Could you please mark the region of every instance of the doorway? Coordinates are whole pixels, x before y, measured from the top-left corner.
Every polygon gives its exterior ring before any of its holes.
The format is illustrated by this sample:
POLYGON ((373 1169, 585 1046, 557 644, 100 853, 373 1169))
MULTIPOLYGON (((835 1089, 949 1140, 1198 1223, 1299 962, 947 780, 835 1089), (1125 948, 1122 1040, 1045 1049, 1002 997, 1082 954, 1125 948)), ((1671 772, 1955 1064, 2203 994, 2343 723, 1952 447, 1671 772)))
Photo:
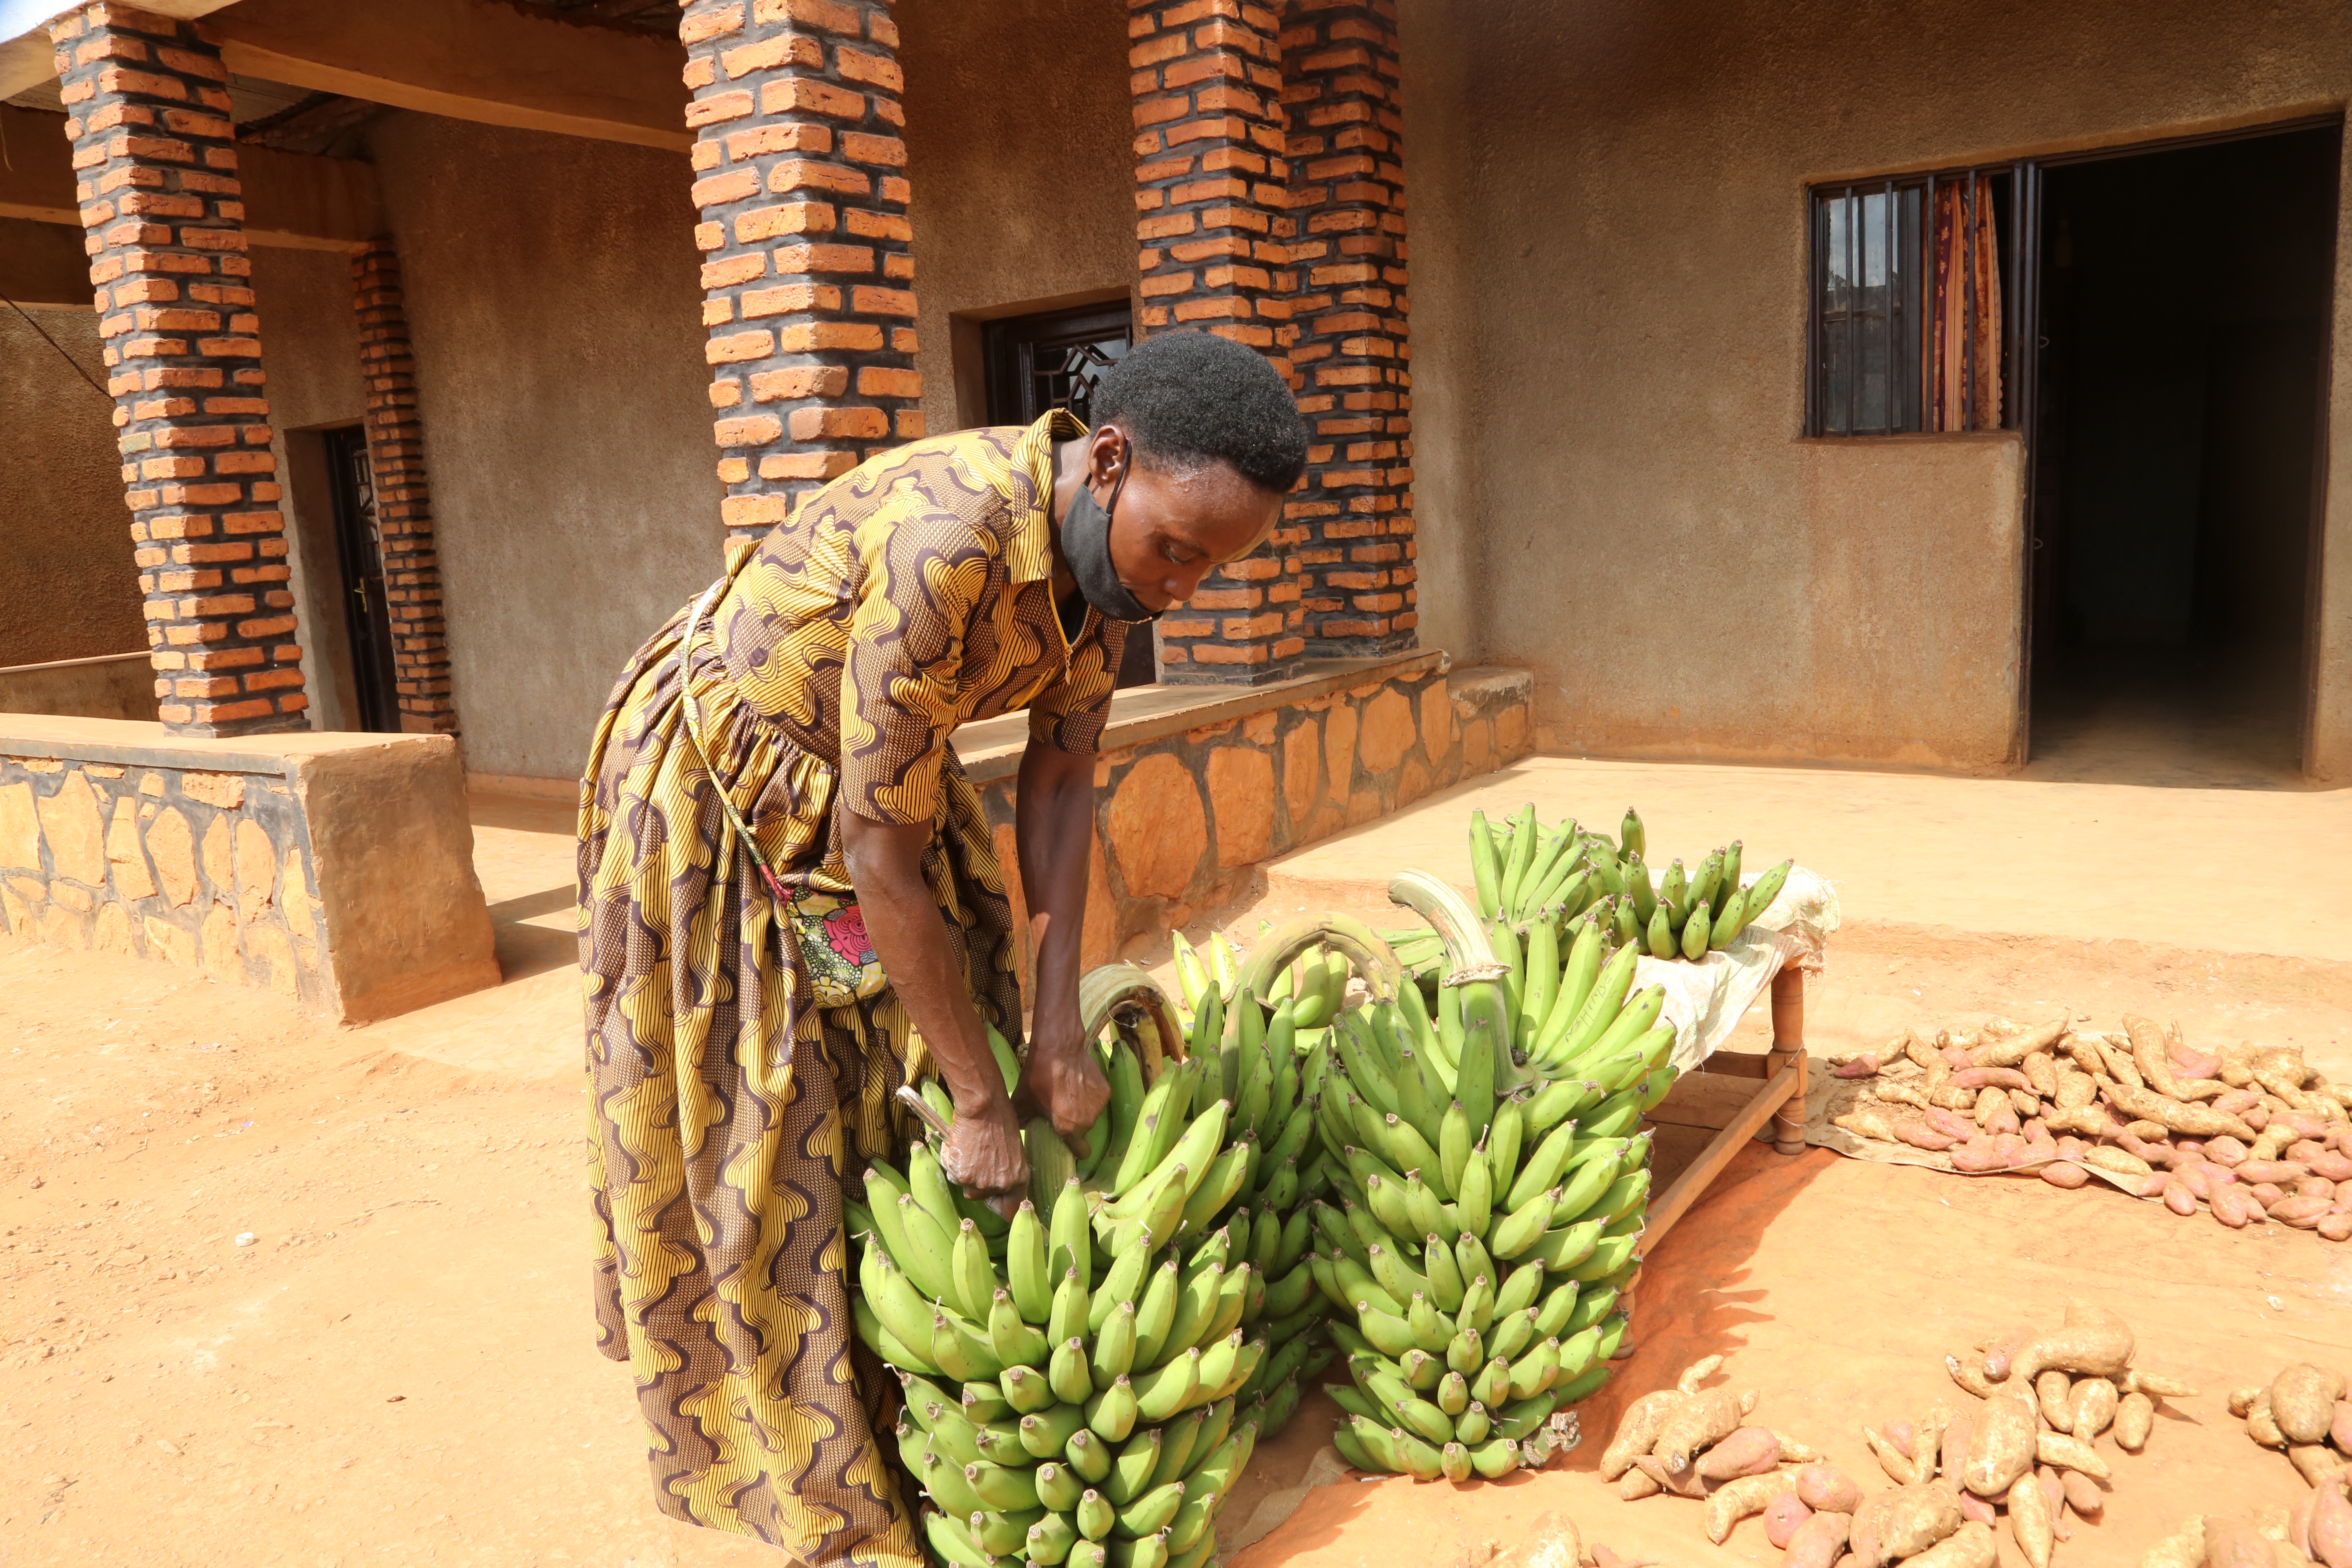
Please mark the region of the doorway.
POLYGON ((2341 125, 2044 165, 2039 170, 2039 332, 2032 379, 2032 773, 2149 783, 2273 785, 2299 779, 2311 699, 2309 646, 2326 417, 2341 125))
POLYGON ((322 432, 329 476, 359 729, 369 731, 395 732, 401 728, 394 671, 393 634, 369 455, 363 428, 353 426, 322 432))

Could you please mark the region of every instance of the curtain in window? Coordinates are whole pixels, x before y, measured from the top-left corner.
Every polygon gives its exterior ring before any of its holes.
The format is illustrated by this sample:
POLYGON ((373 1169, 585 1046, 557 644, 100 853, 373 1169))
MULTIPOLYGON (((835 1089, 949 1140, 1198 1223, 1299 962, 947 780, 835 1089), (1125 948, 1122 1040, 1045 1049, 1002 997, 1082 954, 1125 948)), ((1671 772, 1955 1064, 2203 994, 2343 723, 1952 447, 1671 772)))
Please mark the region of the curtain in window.
POLYGON ((1937 431, 2000 428, 2001 421, 2001 299, 1991 182, 1972 177, 1939 186, 1935 193, 1933 261, 1934 302, 1927 377, 1927 428, 1937 431))

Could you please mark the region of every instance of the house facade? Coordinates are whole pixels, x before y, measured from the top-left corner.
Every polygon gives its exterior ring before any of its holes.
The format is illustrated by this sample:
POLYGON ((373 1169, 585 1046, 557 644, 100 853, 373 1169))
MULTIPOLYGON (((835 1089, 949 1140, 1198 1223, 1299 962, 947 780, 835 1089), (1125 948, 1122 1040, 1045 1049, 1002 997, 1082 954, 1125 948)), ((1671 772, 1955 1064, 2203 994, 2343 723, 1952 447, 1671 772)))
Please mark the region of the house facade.
POLYGON ((1313 467, 1273 544, 1160 626, 1150 679, 1251 689, 1422 650, 1530 671, 1532 743, 1570 752, 2003 770, 2030 759, 2042 704, 2164 669, 2183 647, 2276 706, 2307 777, 2352 773, 2352 480, 2326 423, 2344 374, 2339 121, 2352 82, 2352 20, 2326 4, 1664 7, 1530 1, 951 0, 442 0, 380 11, 299 0, 185 1, 149 10, 0 5, 1 113, 0 308, 0 702, 138 715, 196 734, 299 724, 456 732, 476 776, 564 781, 626 653, 795 499, 877 447, 1067 397, 1132 335, 1197 325, 1258 345, 1290 374, 1317 431, 1313 467), (141 367, 220 374, 219 399, 155 397, 141 367), (2151 342, 2115 337, 2097 307, 2146 286, 2151 342), (161 252, 205 258, 211 302, 148 287, 198 274, 140 269, 161 252), (163 497, 149 453, 200 453, 205 483, 163 497), (168 532, 198 488, 221 561, 168 532), (2178 214, 2170 233, 2130 228, 2152 206, 2178 214), (218 320, 165 328, 166 305, 218 320))

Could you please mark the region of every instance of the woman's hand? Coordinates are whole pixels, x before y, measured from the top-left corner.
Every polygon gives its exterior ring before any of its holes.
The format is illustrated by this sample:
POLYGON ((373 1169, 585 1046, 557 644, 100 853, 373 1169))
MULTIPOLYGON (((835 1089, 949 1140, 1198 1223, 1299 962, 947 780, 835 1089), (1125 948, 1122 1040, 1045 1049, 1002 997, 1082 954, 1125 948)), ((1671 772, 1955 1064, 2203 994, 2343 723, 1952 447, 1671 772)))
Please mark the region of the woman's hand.
POLYGON ((1085 1136, 1108 1103, 1110 1086, 1074 1018, 1066 1026, 1050 1029, 1041 1026, 1033 1034, 1029 1051, 1013 1100, 1023 1112, 1045 1116, 1073 1151, 1082 1156, 1090 1152, 1085 1136))
POLYGON ((968 1197, 991 1200, 1012 1194, 1015 1204, 1029 1177, 1029 1163, 1020 1138, 1020 1121, 1010 1100, 1000 1093, 969 1108, 959 1095, 954 1121, 941 1149, 942 1173, 968 1197))

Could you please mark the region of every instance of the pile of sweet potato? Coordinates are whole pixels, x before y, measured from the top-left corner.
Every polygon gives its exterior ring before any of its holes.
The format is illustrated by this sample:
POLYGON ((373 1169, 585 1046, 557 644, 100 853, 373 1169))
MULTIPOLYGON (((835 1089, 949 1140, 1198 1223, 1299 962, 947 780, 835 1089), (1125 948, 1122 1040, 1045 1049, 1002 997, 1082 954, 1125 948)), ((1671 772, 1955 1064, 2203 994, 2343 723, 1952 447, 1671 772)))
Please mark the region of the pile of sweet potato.
POLYGON ((2210 1054, 2189 1048, 2177 1024, 2164 1030, 2144 1017, 2126 1017, 2121 1035, 2074 1030, 2063 1020, 2029 1028, 2000 1018, 1975 1032, 1939 1032, 1932 1044, 1911 1031, 1885 1049, 1837 1064, 1840 1077, 1869 1079, 1866 1094, 1834 1122, 1850 1132, 1942 1152, 1964 1173, 2033 1171, 2061 1187, 2079 1187, 2096 1176, 2188 1216, 2201 1208, 2232 1229, 2269 1220, 2342 1241, 2352 1238, 2352 1086, 2326 1081, 2295 1048, 2242 1043, 2210 1054))
POLYGON ((1808 1446, 1783 1433, 1747 1423, 1756 1405, 1756 1392, 1704 1386, 1721 1366, 1723 1357, 1710 1355, 1685 1371, 1674 1387, 1644 1394, 1629 1405, 1601 1460, 1601 1477, 1621 1482, 1621 1496, 1632 1500, 1663 1494, 1706 1500, 1705 1526, 1710 1540, 1720 1544, 1738 1521, 1762 1511, 1772 1544, 1789 1549, 1788 1568, 1831 1568, 1846 1544, 1848 1520, 1862 1500, 1861 1489, 1808 1446))
MULTIPOLYGON (((2352 1563, 2352 1511, 2316 1509, 2309 1499, 2295 1510, 2270 1508, 2255 1521, 2228 1517, 2194 1516, 2143 1556, 2140 1568, 2308 1568, 2315 1563, 2335 1568, 2352 1563)), ((2314 1500, 2327 1494, 2314 1493, 2314 1500)))
POLYGON ((2352 1481, 2347 1460, 2352 1458, 2352 1398, 2347 1398, 2347 1381, 2342 1371, 2306 1363, 2286 1366, 2268 1384, 2234 1390, 2228 1400, 2231 1415, 2244 1418, 2249 1436, 2258 1444, 2283 1451, 2318 1496, 2334 1500, 2325 1510, 2331 1517, 2341 1512, 2346 1520, 2343 1568, 2352 1568, 2352 1506, 2347 1506, 2347 1488, 2352 1481))

